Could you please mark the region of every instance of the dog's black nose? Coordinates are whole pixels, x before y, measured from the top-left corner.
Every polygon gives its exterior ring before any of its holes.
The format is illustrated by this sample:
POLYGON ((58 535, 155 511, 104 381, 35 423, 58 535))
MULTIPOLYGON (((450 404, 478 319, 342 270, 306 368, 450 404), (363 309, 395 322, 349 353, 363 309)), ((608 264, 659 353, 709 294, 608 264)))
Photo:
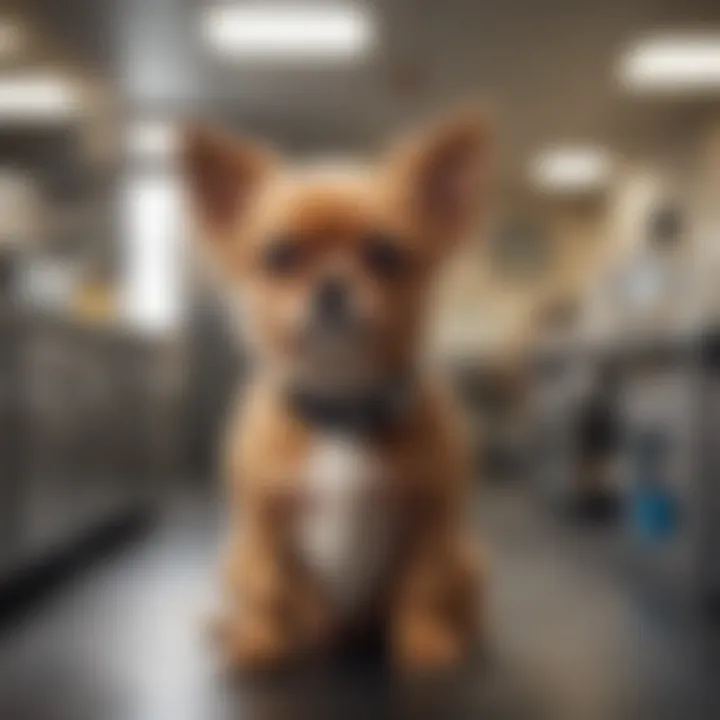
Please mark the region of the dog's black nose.
POLYGON ((316 291, 314 302, 315 316, 321 323, 331 325, 342 325, 347 319, 349 313, 348 290, 345 282, 338 278, 332 278, 324 281, 316 291))

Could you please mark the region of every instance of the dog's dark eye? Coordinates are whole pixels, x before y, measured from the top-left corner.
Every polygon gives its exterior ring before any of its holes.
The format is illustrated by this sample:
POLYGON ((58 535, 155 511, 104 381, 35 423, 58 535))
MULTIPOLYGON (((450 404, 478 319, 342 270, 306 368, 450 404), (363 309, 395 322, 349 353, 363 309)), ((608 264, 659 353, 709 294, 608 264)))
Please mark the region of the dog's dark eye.
POLYGON ((367 267, 376 275, 383 278, 392 279, 400 277, 406 272, 408 265, 408 258, 406 252, 391 238, 379 235, 369 238, 364 250, 364 257, 367 267))
POLYGON ((272 274, 277 275, 287 275, 297 270, 302 261, 302 254, 300 246, 291 240, 287 239, 279 239, 270 244, 264 251, 262 260, 266 270, 272 274))

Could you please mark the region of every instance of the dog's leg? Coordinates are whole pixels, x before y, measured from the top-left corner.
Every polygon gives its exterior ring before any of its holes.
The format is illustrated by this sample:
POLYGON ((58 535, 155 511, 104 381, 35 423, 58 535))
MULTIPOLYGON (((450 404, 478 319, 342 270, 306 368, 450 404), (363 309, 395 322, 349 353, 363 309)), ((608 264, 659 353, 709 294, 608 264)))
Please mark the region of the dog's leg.
POLYGON ((237 550, 231 553, 226 568, 226 595, 230 612, 226 619, 223 642, 228 661, 232 665, 252 671, 269 669, 286 664, 320 645, 327 633, 329 615, 317 590, 284 549, 272 526, 247 533, 239 540, 237 550))
POLYGON ((425 544, 407 566, 397 590, 391 612, 391 646, 394 659, 401 669, 411 672, 436 672, 451 669, 461 661, 478 639, 481 627, 481 612, 483 599, 480 595, 479 568, 477 563, 471 559, 465 545, 459 541, 452 542, 445 538, 425 544))
POLYGON ((227 585, 226 616, 223 623, 221 642, 228 664, 250 670, 270 669, 289 660, 293 652, 293 641, 288 626, 288 612, 287 604, 291 594, 283 565, 269 544, 260 537, 245 537, 241 551, 231 555, 228 561, 226 581, 227 585))

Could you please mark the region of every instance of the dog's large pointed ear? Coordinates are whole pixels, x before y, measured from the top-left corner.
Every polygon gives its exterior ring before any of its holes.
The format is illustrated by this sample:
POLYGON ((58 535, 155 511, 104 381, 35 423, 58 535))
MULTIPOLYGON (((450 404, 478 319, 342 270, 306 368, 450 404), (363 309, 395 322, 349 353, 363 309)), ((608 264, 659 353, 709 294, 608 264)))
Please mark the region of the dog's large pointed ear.
POLYGON ((402 203, 412 222, 441 249, 451 247, 476 222, 482 203, 488 166, 489 124, 485 115, 473 110, 460 112, 432 128, 411 137, 391 154, 390 175, 396 199, 402 203))
POLYGON ((181 151, 181 163, 192 208, 203 234, 216 241, 227 239, 242 217, 252 199, 269 175, 275 165, 274 159, 269 152, 254 143, 236 138, 216 130, 200 126, 188 126, 184 132, 181 151))

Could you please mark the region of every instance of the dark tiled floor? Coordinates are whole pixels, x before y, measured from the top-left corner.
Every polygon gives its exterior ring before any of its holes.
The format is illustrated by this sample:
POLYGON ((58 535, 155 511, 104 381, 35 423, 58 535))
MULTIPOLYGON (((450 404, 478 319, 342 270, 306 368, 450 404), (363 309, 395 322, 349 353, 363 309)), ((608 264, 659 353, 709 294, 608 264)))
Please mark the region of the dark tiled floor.
POLYGON ((562 527, 522 498, 497 490, 486 493, 480 504, 479 525, 491 548, 493 635, 489 656, 467 667, 462 676, 441 685, 407 686, 392 681, 376 664, 358 661, 259 683, 232 683, 219 675, 202 632, 203 614, 210 603, 217 544, 218 512, 206 503, 186 503, 149 535, 74 580, 0 638, 0 719, 5 720, 209 720, 239 718, 283 720, 327 718, 556 718, 561 720, 699 718, 720 718, 720 634, 712 628, 658 612, 637 596, 617 574, 611 541, 595 530, 562 527))

